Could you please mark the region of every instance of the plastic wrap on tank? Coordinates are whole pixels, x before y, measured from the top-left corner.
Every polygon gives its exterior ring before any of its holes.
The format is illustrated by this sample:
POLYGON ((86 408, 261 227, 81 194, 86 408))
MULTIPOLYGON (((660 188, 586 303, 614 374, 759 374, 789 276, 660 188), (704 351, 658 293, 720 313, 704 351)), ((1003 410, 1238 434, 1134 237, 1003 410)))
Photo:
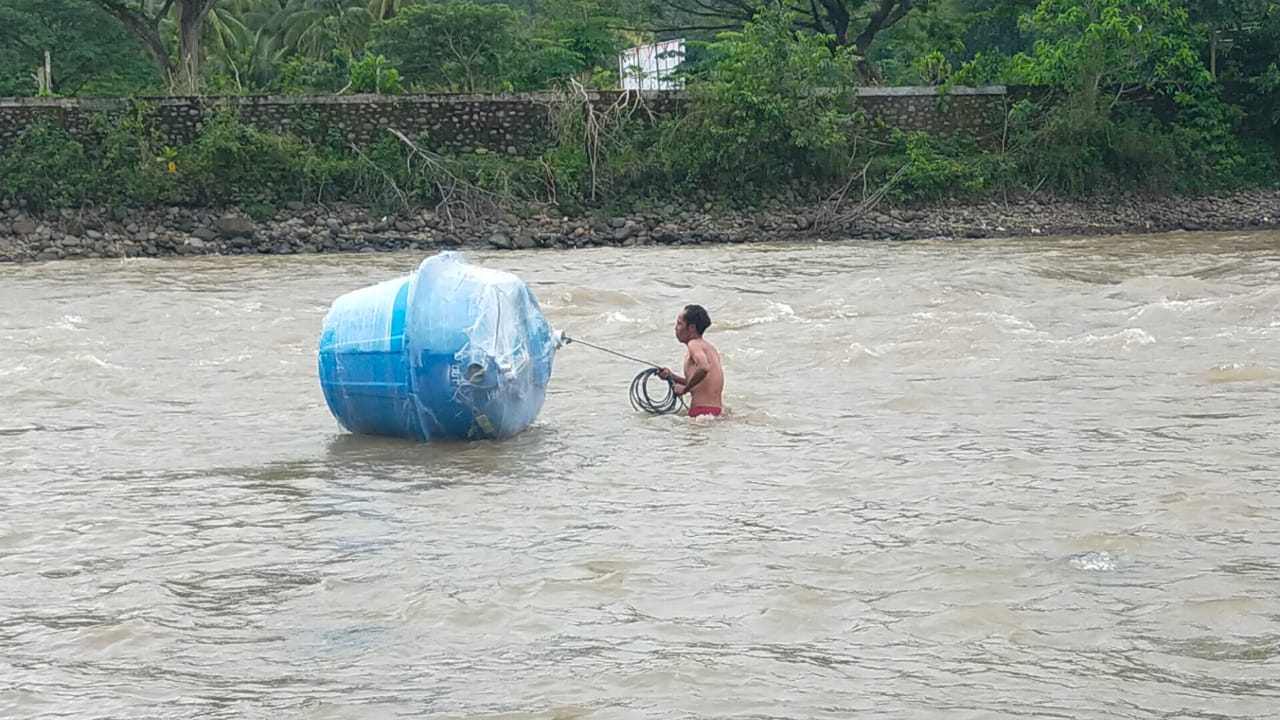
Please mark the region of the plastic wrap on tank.
POLYGON ((555 353, 563 343, 563 335, 553 331, 529 287, 515 274, 470 263, 459 251, 446 251, 424 260, 415 272, 347 293, 335 299, 324 319, 319 345, 318 369, 320 382, 329 410, 343 428, 352 433, 417 439, 496 439, 514 436, 528 428, 541 412, 552 373, 555 353))

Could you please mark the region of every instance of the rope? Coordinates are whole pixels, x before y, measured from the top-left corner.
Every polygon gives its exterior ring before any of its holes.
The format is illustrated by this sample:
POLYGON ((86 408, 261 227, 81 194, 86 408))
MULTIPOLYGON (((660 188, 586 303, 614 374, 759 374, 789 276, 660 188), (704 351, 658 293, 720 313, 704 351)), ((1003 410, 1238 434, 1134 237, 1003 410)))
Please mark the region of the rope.
POLYGON ((655 369, 660 369, 660 366, 652 362, 630 356, 622 353, 581 340, 564 335, 565 343, 576 343, 609 353, 619 357, 633 361, 641 364, 648 365, 655 369))
POLYGON ((666 396, 656 401, 649 393, 648 381, 652 378, 657 377, 659 370, 655 368, 649 368, 636 375, 631 384, 630 399, 633 408, 652 414, 672 414, 687 409, 685 398, 675 394, 673 382, 668 379, 666 396))
POLYGON ((630 402, 634 409, 657 415, 672 414, 687 409, 685 398, 675 394, 673 381, 669 379, 665 380, 667 384, 667 392, 665 396, 657 400, 649 393, 649 381, 657 376, 662 367, 654 363, 607 348, 563 335, 565 344, 578 343, 649 367, 639 373, 633 378, 630 388, 630 402))

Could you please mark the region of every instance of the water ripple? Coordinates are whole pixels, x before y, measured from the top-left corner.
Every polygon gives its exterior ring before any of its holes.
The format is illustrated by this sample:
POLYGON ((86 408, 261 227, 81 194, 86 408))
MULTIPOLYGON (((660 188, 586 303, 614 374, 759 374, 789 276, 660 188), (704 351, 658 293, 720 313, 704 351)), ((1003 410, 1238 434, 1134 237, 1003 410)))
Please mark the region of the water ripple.
POLYGON ((0 461, 8 470, 0 522, 0 713, 7 717, 322 718, 418 717, 485 718, 971 718, 1272 718, 1280 701, 1278 440, 1272 429, 1280 353, 1274 236, 1179 235, 1162 238, 608 249, 563 253, 480 253, 479 259, 529 278, 555 326, 597 343, 676 364, 673 316, 686 301, 706 304, 728 371, 729 416, 715 422, 635 416, 625 398, 634 367, 583 348, 563 351, 541 420, 523 436, 501 443, 420 445, 338 433, 315 384, 314 334, 333 294, 402 273, 418 256, 200 258, 31 265, 0 268, 10 312, 0 317, 0 461), (635 266, 704 268, 693 278, 645 276, 635 266))

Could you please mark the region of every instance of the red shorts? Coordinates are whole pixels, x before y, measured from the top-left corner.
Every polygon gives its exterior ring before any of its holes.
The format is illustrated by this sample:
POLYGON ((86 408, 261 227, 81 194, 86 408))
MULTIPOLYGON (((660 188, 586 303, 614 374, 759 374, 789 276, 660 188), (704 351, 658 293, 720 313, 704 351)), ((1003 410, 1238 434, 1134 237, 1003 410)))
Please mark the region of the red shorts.
POLYGON ((722 409, 718 407, 706 406, 692 406, 689 410, 689 417, 710 416, 719 417, 722 413, 722 409))

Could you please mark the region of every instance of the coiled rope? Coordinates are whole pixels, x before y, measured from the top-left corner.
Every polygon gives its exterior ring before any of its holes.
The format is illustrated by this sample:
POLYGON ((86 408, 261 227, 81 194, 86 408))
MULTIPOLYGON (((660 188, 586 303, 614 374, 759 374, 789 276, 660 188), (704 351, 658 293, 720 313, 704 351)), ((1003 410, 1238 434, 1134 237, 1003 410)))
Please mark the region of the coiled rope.
POLYGON ((563 337, 565 344, 578 343, 649 367, 639 373, 633 378, 630 388, 630 401, 633 408, 650 414, 660 415, 677 413, 687 409, 685 397, 676 395, 673 381, 666 378, 667 390, 665 397, 657 398, 650 394, 649 383, 654 378, 662 379, 658 377, 661 367, 654 363, 627 355, 617 351, 564 335, 563 337))
POLYGON ((684 397, 675 394, 673 381, 669 379, 665 381, 667 385, 666 395, 660 399, 655 400, 649 393, 649 380, 658 376, 659 368, 649 368, 636 375, 631 384, 630 399, 633 408, 652 414, 672 414, 687 409, 684 397))

